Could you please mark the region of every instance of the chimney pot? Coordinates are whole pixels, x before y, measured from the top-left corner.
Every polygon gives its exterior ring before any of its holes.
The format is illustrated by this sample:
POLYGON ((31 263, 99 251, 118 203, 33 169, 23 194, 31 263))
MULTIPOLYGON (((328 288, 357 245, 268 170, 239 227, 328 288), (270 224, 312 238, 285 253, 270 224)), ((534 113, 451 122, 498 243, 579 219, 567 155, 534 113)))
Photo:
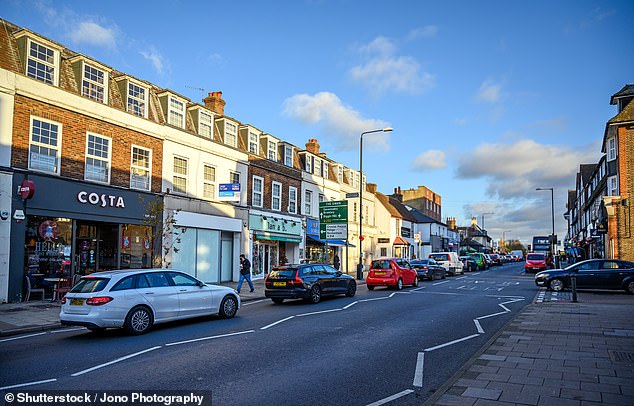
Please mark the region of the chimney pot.
POLYGON ((226 103, 222 98, 222 92, 220 91, 209 92, 208 96, 203 101, 206 107, 213 111, 215 113, 222 116, 224 115, 224 110, 226 103))

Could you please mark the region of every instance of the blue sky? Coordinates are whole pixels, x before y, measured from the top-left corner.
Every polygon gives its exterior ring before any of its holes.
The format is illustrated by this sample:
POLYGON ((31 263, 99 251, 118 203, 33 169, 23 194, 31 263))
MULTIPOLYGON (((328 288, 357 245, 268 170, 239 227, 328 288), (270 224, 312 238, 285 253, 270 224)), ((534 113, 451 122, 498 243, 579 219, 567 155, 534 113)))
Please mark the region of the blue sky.
POLYGON ((485 226, 494 238, 505 236, 528 242, 531 235, 550 233, 550 193, 534 191, 536 187, 554 187, 556 233, 565 236, 564 207, 568 189, 572 188, 580 163, 597 163, 605 122, 617 113, 609 97, 634 79, 634 55, 631 44, 634 33, 634 5, 631 1, 589 0, 533 1, 354 1, 340 0, 200 2, 188 1, 29 1, 5 0, 0 7, 0 16, 117 69, 201 102, 201 92, 223 91, 226 114, 303 148, 309 138, 318 138, 322 152, 352 168, 358 168, 360 132, 391 125, 395 132, 364 136, 364 171, 381 192, 390 194, 397 185, 405 189, 425 185, 443 197, 443 217, 456 217, 459 224, 468 224, 472 216, 485 217, 485 226))

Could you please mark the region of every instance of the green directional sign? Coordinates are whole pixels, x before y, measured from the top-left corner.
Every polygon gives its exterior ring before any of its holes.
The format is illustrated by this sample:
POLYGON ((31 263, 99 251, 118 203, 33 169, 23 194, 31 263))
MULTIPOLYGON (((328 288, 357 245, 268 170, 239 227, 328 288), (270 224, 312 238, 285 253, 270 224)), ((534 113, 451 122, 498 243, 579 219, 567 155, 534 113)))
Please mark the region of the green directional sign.
POLYGON ((345 200, 341 201, 328 201, 319 203, 320 235, 320 239, 326 240, 329 239, 347 239, 348 209, 348 202, 345 200))

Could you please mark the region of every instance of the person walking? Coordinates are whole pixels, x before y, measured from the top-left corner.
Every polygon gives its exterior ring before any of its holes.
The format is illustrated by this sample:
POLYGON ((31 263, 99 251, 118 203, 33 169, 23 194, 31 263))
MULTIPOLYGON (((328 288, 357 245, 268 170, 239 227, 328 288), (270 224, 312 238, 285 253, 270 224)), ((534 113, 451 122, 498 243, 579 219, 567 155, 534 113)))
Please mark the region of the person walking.
POLYGON ((340 260, 338 256, 339 255, 335 255, 333 261, 333 265, 336 270, 339 270, 341 263, 340 265, 340 260))
POLYGON ((250 288, 250 292, 254 292, 254 286, 251 280, 251 275, 250 270, 251 266, 250 261, 246 258, 244 254, 240 254, 240 275, 239 280, 236 291, 240 293, 243 281, 246 279, 248 283, 250 288))

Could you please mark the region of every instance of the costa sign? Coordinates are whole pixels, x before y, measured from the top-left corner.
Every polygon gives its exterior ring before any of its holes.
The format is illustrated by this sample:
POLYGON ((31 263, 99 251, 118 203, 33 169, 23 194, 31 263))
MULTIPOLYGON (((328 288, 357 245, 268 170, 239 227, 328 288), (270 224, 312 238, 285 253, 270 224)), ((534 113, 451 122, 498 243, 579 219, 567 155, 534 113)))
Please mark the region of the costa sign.
POLYGON ((122 196, 118 196, 103 194, 99 194, 94 192, 90 193, 84 191, 80 191, 77 195, 78 201, 83 204, 89 204, 102 207, 108 207, 125 208, 124 200, 122 196))
POLYGON ((24 200, 32 198, 35 192, 35 187, 33 181, 29 180, 23 180, 21 184, 18 187, 18 188, 17 192, 21 199, 25 199, 24 200))

